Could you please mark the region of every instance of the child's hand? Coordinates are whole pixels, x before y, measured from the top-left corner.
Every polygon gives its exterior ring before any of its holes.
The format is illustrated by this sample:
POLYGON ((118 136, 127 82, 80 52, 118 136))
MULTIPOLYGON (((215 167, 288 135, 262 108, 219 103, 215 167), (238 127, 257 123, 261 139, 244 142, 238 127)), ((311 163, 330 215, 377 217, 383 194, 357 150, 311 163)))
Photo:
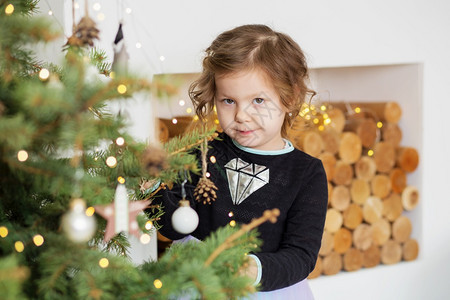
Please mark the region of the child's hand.
POLYGON ((257 264, 254 258, 250 256, 248 256, 248 259, 246 264, 244 264, 240 271, 240 275, 242 276, 246 276, 250 278, 254 281, 256 281, 258 272, 258 269, 257 264))

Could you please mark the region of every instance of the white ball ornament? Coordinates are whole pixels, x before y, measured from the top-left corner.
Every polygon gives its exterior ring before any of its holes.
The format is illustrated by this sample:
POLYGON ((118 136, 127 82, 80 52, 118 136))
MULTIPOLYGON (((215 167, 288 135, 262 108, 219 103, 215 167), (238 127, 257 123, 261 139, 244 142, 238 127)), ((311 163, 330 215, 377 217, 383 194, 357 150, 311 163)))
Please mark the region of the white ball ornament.
POLYGON ((179 203, 180 206, 175 211, 172 216, 172 225, 174 229, 178 232, 182 234, 188 234, 192 232, 197 228, 199 221, 198 215, 196 211, 190 207, 189 201, 185 200, 181 200, 179 203))
POLYGON ((90 240, 94 235, 96 228, 96 222, 94 216, 86 216, 86 207, 85 203, 83 199, 78 198, 71 201, 71 210, 62 216, 62 228, 67 237, 72 241, 78 243, 86 242, 90 240))

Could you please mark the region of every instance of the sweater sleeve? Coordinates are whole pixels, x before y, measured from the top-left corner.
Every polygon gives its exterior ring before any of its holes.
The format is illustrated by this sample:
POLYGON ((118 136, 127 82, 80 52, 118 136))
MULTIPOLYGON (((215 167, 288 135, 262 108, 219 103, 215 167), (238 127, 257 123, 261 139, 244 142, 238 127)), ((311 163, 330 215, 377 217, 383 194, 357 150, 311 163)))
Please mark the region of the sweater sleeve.
POLYGON ((260 259, 262 267, 261 291, 270 291, 286 287, 305 279, 314 268, 317 258, 318 252, 320 248, 328 201, 327 182, 325 172, 322 164, 320 160, 314 159, 302 180, 306 180, 302 187, 288 212, 284 231, 280 245, 277 251, 273 253, 256 253, 255 255, 260 259))

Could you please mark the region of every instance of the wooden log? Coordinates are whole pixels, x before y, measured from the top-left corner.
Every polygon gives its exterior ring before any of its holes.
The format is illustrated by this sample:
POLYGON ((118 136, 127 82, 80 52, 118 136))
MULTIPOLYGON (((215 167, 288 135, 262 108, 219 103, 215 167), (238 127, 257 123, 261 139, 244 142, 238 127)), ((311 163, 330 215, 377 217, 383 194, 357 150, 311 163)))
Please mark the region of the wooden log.
POLYGON ((376 222, 382 218, 383 207, 383 203, 381 199, 378 197, 374 196, 370 196, 366 201, 363 206, 363 218, 367 223, 372 224, 376 222))
POLYGON ((367 102, 349 103, 337 102, 332 104, 334 108, 340 109, 343 111, 348 111, 349 108, 354 112, 355 108, 359 107, 361 111, 360 115, 364 117, 371 117, 376 118, 381 121, 385 121, 396 124, 401 118, 402 112, 401 108, 397 102, 389 101, 391 102, 367 102))
POLYGON ((401 197, 399 194, 393 193, 383 200, 383 217, 392 222, 396 220, 401 215, 403 211, 403 207, 401 197))
POLYGON ((355 164, 355 173, 357 178, 362 180, 369 181, 375 176, 376 172, 376 164, 374 160, 374 159, 368 156, 362 156, 355 164))
POLYGON ((327 111, 328 117, 329 117, 331 121, 329 125, 327 126, 335 130, 336 132, 341 133, 343 130, 345 126, 346 120, 345 116, 342 110, 338 108, 332 108, 328 110, 327 111))
POLYGON ((391 144, 395 147, 399 147, 400 144, 402 139, 402 132, 398 125, 393 123, 384 123, 381 129, 382 135, 382 139, 383 141, 391 144))
POLYGON ((373 241, 373 237, 372 226, 364 223, 361 223, 353 232, 353 243, 356 248, 360 250, 366 250, 372 245, 373 241))
POLYGON ((337 210, 333 208, 329 208, 327 211, 324 229, 332 233, 334 233, 338 231, 342 226, 343 222, 343 217, 341 213, 337 210))
POLYGON ((355 248, 350 248, 345 253, 343 257, 343 266, 344 270, 349 271, 355 271, 361 269, 363 264, 363 256, 361 251, 355 248))
POLYGON ((350 192, 351 198, 351 200, 355 203, 363 205, 367 199, 370 195, 371 190, 369 184, 366 180, 362 179, 354 179, 351 184, 350 192))
POLYGON ((333 275, 339 273, 342 268, 342 264, 343 264, 341 255, 340 254, 335 252, 332 252, 324 257, 323 256, 322 265, 322 273, 326 275, 333 275))
POLYGON ((375 145, 374 149, 374 153, 373 157, 375 162, 377 171, 383 173, 389 173, 395 165, 396 159, 395 147, 391 144, 386 142, 380 142, 375 145))
POLYGON ((361 206, 357 204, 353 203, 351 203, 347 209, 343 212, 343 223, 346 228, 353 229, 357 228, 362 222, 363 218, 363 215, 361 206))
POLYGON ((332 181, 337 185, 350 185, 352 181, 353 175, 353 169, 351 165, 340 160, 339 159, 336 163, 334 175, 332 181))
POLYGON ((313 279, 319 277, 322 273, 323 266, 322 265, 322 258, 319 256, 318 255, 315 266, 312 272, 308 275, 308 279, 313 279))
POLYGON ((380 264, 381 260, 381 252, 379 246, 373 244, 372 246, 362 252, 363 258, 363 264, 362 262, 363 267, 368 268, 374 267, 380 264))
POLYGON ((419 156, 417 150, 411 147, 402 147, 404 148, 400 148, 397 152, 397 165, 404 171, 409 173, 415 171, 418 165, 419 161, 419 156))
POLYGON ((414 239, 409 239, 403 244, 402 249, 403 256, 403 260, 408 261, 415 260, 418 256, 419 251, 419 247, 418 242, 414 239))
POLYGON ((333 190, 330 203, 332 207, 340 211, 343 211, 347 209, 350 204, 350 194, 349 190, 346 186, 342 185, 338 185, 333 188, 333 190))
POLYGON ((383 218, 372 224, 373 242, 374 244, 379 246, 385 244, 389 239, 391 235, 391 227, 390 223, 385 219, 383 218))
POLYGON ((358 161, 361 156, 362 151, 362 147, 361 140, 358 135, 352 132, 344 132, 341 136, 340 140, 339 149, 338 153, 341 160, 342 161, 349 164, 352 164, 358 161))
POLYGON ((321 246, 319 250, 319 255, 325 256, 332 252, 334 245, 334 237, 332 233, 326 230, 323 231, 321 246))
POLYGON ((372 148, 379 137, 380 133, 376 123, 372 118, 361 118, 357 119, 353 119, 349 120, 348 121, 344 129, 346 131, 355 132, 360 139, 363 147, 368 148, 372 148))
POLYGON ((317 157, 323 150, 323 146, 324 146, 321 135, 318 132, 310 130, 312 131, 307 131, 302 137, 300 141, 301 145, 300 146, 303 151, 312 156, 317 157))
POLYGON ((343 227, 334 233, 334 244, 333 248, 335 252, 342 254, 344 253, 351 247, 352 243, 352 235, 351 231, 343 227))
POLYGON ((401 260, 402 256, 402 248, 399 242, 393 240, 389 240, 382 246, 381 251, 381 262, 384 264, 393 264, 397 263, 401 260))
POLYGON ((419 193, 417 187, 413 186, 408 186, 403 190, 402 195, 402 197, 401 195, 403 208, 408 211, 412 210, 418 205, 419 201, 419 193))
POLYGON ((396 219, 393 223, 392 228, 392 236, 394 240, 400 243, 407 241, 410 237, 412 230, 412 226, 411 222, 409 218, 405 216, 400 216, 400 217, 396 219))
POLYGON ((320 133, 324 144, 324 152, 328 152, 332 154, 336 154, 339 150, 340 138, 339 134, 335 129, 326 127, 328 128, 320 133))
POLYGON ((378 174, 374 176, 375 177, 371 180, 371 184, 372 194, 375 196, 380 198, 384 198, 390 194, 391 190, 391 183, 390 179, 387 175, 383 174, 378 174))
POLYGON ((404 171, 402 169, 398 168, 393 168, 389 175, 391 184, 392 191, 396 193, 402 193, 403 189, 406 187, 407 181, 406 175, 404 171))
POLYGON ((336 164, 336 160, 335 155, 329 152, 323 152, 317 157, 321 160, 325 170, 328 182, 329 181, 331 181, 334 176, 336 164))

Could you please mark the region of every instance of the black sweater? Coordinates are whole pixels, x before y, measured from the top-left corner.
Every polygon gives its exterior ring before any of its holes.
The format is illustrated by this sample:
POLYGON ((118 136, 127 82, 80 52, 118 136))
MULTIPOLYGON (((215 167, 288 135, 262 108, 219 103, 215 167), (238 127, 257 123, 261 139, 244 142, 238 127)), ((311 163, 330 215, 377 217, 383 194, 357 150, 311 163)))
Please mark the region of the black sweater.
MULTIPOLYGON (((262 267, 261 290, 268 291, 286 287, 305 279, 314 268, 320 246, 327 207, 327 180, 321 161, 294 148, 281 150, 282 154, 271 155, 251 153, 242 147, 238 147, 226 134, 220 134, 219 139, 209 143, 208 160, 208 171, 211 175, 210 178, 218 188, 217 199, 210 205, 192 201, 193 190, 199 178, 194 176, 192 184, 186 184, 187 199, 191 199, 191 205, 199 214, 199 226, 191 235, 201 240, 205 239, 211 232, 233 220, 240 224, 249 223, 254 218, 259 218, 266 209, 278 208, 281 213, 276 224, 267 222, 258 227, 262 242, 261 251, 254 254, 260 259, 262 267), (211 155, 217 159, 214 164, 210 160, 211 155), (233 216, 228 216, 231 211, 233 216)), ((172 239, 178 239, 185 237, 173 230, 171 223, 171 217, 181 198, 180 187, 176 186, 171 190, 163 190, 161 199, 165 212, 161 220, 163 226, 160 232, 165 236, 172 239)))

